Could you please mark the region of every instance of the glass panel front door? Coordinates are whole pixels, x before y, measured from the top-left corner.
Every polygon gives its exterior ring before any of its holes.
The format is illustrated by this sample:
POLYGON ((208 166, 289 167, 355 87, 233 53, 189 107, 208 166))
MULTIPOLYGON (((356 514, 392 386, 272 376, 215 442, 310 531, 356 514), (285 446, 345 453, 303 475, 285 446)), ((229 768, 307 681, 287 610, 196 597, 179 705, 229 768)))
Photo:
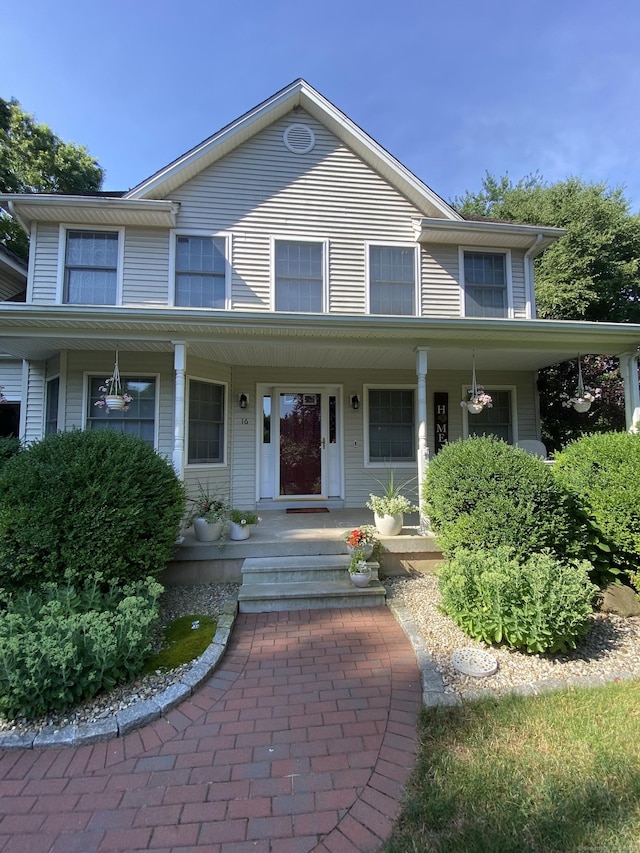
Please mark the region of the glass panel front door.
POLYGON ((300 393, 279 393, 279 430, 280 434, 279 451, 280 460, 279 469, 279 496, 322 496, 322 395, 318 393, 300 393))

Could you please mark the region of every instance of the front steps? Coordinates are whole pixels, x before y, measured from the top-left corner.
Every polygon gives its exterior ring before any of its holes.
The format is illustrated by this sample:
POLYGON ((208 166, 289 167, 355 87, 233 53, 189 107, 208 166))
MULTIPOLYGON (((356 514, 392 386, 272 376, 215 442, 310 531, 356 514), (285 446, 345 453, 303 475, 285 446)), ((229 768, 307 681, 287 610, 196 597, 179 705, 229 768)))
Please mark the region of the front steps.
POLYGON ((380 606, 385 604, 385 590, 378 578, 379 563, 371 562, 371 581, 366 588, 357 588, 350 582, 348 570, 349 560, 348 555, 322 555, 314 556, 253 557, 245 559, 242 568, 242 584, 239 591, 238 599, 240 612, 248 613, 271 612, 290 610, 380 606))

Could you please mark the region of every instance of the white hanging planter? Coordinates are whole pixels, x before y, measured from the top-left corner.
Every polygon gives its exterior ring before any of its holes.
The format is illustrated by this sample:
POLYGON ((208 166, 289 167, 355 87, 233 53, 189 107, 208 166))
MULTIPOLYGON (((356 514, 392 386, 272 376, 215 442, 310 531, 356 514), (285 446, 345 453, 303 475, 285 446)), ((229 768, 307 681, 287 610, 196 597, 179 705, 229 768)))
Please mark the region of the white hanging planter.
POLYGON ((466 401, 465 405, 467 409, 470 414, 479 414, 484 408, 485 403, 470 401, 466 401))
POLYGON ((466 408, 469 414, 479 414, 486 407, 492 408, 492 399, 490 395, 486 394, 483 387, 478 385, 476 379, 475 354, 473 354, 472 385, 468 392, 469 396, 469 400, 464 400, 460 402, 461 407, 466 408))
POLYGON ((587 400, 583 399, 574 401, 572 405, 575 411, 580 413, 584 413, 588 411, 591 406, 591 402, 587 400))
POLYGON ((125 408, 126 402, 123 396, 119 394, 109 395, 111 394, 105 394, 104 401, 106 406, 108 410, 113 411, 120 411, 125 408))

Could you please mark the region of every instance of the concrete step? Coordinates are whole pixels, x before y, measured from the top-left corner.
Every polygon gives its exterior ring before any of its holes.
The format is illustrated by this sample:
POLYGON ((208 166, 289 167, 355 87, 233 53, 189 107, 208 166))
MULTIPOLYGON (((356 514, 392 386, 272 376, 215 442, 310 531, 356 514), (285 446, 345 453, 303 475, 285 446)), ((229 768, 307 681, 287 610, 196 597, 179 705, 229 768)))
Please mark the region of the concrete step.
POLYGON ((385 604, 385 589, 378 580, 372 580, 366 588, 357 588, 347 579, 336 581, 310 581, 304 582, 243 584, 240 589, 238 598, 239 612, 256 613, 306 609, 345 608, 381 606, 385 604))
MULTIPOLYGON (((243 584, 304 583, 313 582, 324 583, 345 580, 350 562, 348 555, 327 555, 316 556, 289 556, 254 558, 245 559, 242 568, 243 584)), ((370 560, 371 580, 378 580, 379 563, 370 560)))

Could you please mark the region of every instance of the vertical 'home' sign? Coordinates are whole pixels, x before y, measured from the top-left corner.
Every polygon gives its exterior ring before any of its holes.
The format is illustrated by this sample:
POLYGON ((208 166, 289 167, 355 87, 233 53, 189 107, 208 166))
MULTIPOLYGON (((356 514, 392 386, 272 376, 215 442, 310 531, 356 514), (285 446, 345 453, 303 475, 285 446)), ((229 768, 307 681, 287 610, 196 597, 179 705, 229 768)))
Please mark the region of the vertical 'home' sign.
POLYGON ((448 393, 444 392, 434 392, 434 413, 435 435, 435 453, 437 454, 448 442, 448 393))

